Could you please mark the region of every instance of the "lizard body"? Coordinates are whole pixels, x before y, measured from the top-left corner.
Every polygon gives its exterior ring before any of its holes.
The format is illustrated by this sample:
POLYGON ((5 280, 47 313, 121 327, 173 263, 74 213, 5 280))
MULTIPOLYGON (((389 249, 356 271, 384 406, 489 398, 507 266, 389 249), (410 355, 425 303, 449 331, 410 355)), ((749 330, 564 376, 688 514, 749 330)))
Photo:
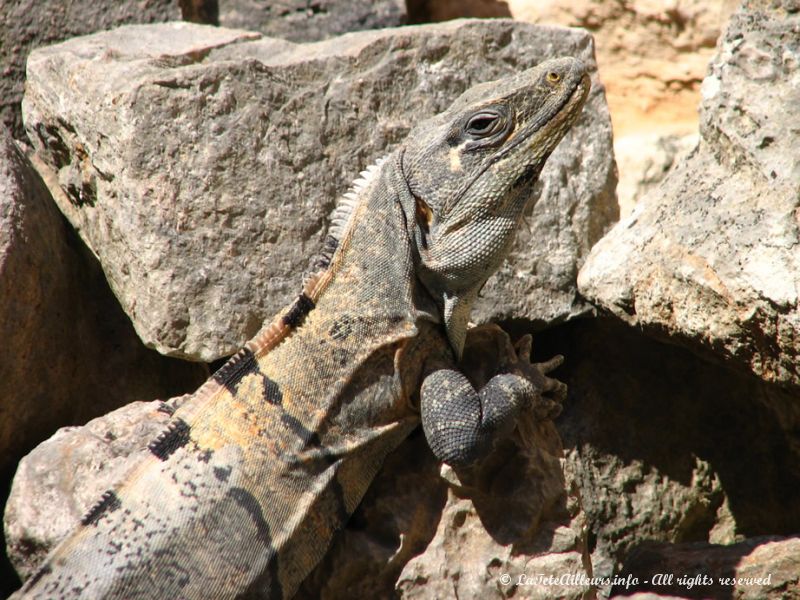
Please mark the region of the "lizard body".
POLYGON ((493 438, 513 427, 516 416, 540 393, 559 390, 559 384, 526 358, 476 391, 458 369, 472 301, 508 251, 531 188, 549 154, 578 115, 590 87, 583 65, 574 59, 556 59, 508 79, 474 87, 463 94, 449 110, 417 126, 403 145, 365 173, 335 211, 326 245, 297 300, 270 323, 173 414, 168 429, 149 445, 149 456, 85 516, 77 530, 56 547, 15 598, 153 599, 158 598, 290 598, 356 507, 385 458, 421 421, 435 455, 454 466, 471 463, 489 450, 493 438))

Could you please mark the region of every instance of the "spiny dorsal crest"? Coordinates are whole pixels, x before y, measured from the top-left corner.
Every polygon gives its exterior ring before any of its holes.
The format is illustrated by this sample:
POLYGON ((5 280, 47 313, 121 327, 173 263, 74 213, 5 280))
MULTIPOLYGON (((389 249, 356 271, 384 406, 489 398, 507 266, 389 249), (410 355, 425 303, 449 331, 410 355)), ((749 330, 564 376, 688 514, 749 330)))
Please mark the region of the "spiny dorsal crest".
POLYGON ((320 253, 315 257, 305 278, 305 282, 329 266, 334 253, 340 244, 352 222, 355 210, 362 198, 364 192, 377 175, 386 157, 381 157, 362 171, 352 183, 348 191, 339 197, 330 217, 330 225, 320 253))
MULTIPOLYGON (((348 191, 338 200, 337 205, 331 215, 331 222, 320 253, 312 260, 311 265, 304 278, 302 291, 292 305, 269 324, 262 328, 258 335, 247 343, 243 352, 259 355, 267 351, 279 343, 297 326, 314 307, 322 290, 326 287, 333 275, 331 265, 335 253, 347 236, 353 224, 357 207, 366 201, 365 193, 376 178, 386 157, 377 160, 361 172, 348 191)), ((234 357, 230 362, 235 363, 238 357, 234 357)))
POLYGON ((382 157, 362 171, 352 184, 349 190, 340 197, 334 210, 331 215, 331 222, 328 234, 336 239, 340 242, 343 238, 352 218, 355 208, 359 202, 361 194, 367 189, 380 170, 381 166, 386 158, 382 157))

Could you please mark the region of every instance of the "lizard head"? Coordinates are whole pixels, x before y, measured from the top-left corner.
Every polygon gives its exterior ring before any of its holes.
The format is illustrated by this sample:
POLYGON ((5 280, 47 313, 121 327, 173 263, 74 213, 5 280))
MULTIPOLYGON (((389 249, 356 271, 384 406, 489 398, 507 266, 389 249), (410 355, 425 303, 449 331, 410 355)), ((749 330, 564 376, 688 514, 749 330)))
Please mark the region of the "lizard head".
POLYGON ((582 61, 570 58, 547 60, 533 68, 509 78, 475 86, 460 96, 448 110, 417 126, 410 134, 401 159, 401 168, 414 201, 413 236, 419 256, 419 277, 440 306, 448 336, 456 356, 460 357, 472 304, 483 284, 498 268, 510 249, 514 234, 535 183, 547 158, 577 118, 589 92, 590 82, 582 61))

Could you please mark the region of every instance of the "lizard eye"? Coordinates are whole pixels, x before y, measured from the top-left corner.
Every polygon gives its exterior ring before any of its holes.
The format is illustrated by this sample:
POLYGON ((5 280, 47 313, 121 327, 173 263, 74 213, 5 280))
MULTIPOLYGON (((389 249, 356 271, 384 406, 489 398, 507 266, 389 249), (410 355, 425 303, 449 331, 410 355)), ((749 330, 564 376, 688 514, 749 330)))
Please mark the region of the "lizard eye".
POLYGON ((551 71, 547 73, 546 77, 549 83, 557 83, 561 80, 561 76, 558 72, 552 71, 551 71))
POLYGON ((504 119, 502 114, 498 111, 485 109, 478 112, 470 117, 465 123, 464 130, 467 135, 475 139, 485 138, 501 131, 504 127, 504 119))

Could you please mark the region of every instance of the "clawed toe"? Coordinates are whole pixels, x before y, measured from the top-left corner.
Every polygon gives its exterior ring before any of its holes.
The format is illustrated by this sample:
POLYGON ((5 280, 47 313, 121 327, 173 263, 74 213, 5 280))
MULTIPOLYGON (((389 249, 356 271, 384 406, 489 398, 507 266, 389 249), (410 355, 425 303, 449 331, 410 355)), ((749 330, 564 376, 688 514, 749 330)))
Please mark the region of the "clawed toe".
POLYGON ((554 370, 563 364, 564 360, 563 355, 557 355, 546 361, 541 363, 537 363, 536 367, 538 367, 544 375, 554 370))

